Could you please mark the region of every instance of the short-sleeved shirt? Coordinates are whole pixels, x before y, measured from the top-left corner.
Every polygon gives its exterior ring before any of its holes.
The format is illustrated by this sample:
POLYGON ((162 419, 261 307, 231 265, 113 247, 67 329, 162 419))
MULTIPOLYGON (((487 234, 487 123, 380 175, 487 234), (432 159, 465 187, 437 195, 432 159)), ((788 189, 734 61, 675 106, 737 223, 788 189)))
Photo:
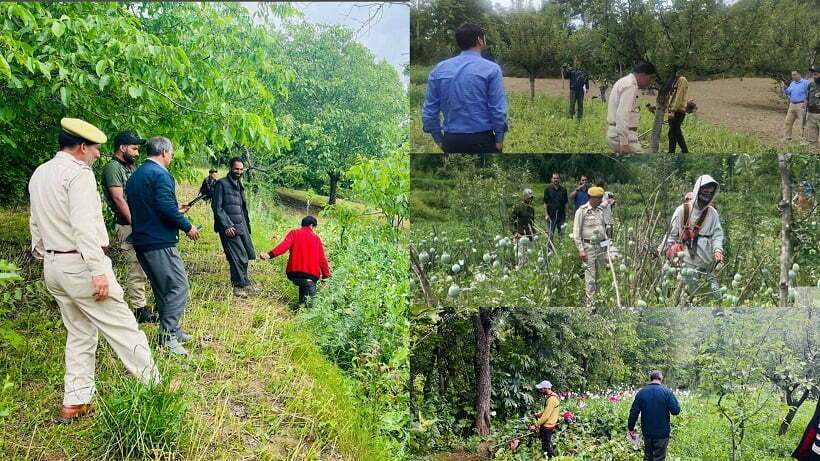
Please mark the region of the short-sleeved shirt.
POLYGON ((129 224, 121 214, 118 209, 109 190, 109 187, 121 187, 125 198, 125 185, 132 171, 132 169, 115 157, 105 165, 102 173, 101 182, 105 199, 107 204, 114 215, 117 224, 125 225, 129 224))

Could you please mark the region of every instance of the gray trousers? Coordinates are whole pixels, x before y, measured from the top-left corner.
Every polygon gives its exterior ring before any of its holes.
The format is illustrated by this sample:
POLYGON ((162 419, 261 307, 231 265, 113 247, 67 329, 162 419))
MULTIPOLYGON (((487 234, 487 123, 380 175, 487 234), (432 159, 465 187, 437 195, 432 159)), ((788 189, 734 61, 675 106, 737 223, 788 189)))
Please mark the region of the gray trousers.
POLYGON ((570 119, 574 117, 575 111, 575 107, 577 104, 577 120, 581 120, 583 116, 583 107, 584 93, 583 89, 570 89, 570 98, 568 115, 570 119))
POLYGON ((245 287, 251 284, 248 275, 248 261, 254 258, 254 254, 248 254, 246 242, 242 239, 248 238, 246 235, 237 235, 234 237, 228 237, 220 232, 220 240, 228 262, 229 264, 231 284, 235 287, 245 287))
POLYGON ((138 260, 149 280, 154 294, 156 306, 159 317, 159 331, 161 336, 171 334, 176 335, 180 328, 180 323, 188 297, 189 289, 188 277, 182 260, 176 246, 162 249, 136 252, 138 260))
POLYGON ((658 439, 646 438, 644 440, 644 461, 664 461, 666 457, 669 438, 658 439))

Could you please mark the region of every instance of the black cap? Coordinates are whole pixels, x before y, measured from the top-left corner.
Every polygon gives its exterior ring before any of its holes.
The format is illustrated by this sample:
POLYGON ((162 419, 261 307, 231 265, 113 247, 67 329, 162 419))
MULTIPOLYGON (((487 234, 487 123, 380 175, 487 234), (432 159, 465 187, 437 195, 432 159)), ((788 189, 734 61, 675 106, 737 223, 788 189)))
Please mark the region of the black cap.
POLYGON ((122 145, 143 145, 147 141, 136 136, 131 132, 127 130, 116 135, 114 139, 113 147, 115 151, 122 145))
POLYGON ((808 70, 813 73, 820 72, 820 67, 813 67, 808 70))
POLYGON ((218 172, 218 170, 213 168, 209 170, 209 173, 214 173, 218 172))

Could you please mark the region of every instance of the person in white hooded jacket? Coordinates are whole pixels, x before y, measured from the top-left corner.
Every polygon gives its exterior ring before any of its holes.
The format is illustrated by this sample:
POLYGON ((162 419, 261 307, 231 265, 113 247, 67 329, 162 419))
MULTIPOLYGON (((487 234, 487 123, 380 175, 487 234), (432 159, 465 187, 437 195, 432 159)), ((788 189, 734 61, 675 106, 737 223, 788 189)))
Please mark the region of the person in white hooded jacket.
POLYGON ((716 263, 723 261, 723 246, 724 234, 717 209, 710 205, 719 191, 720 185, 709 175, 701 175, 695 182, 693 189, 694 199, 677 207, 671 220, 670 229, 659 248, 661 255, 674 245, 680 245, 676 258, 683 260, 683 280, 687 293, 692 297, 701 286, 701 279, 705 277, 713 297, 719 299, 721 295, 720 288, 713 270, 716 263))

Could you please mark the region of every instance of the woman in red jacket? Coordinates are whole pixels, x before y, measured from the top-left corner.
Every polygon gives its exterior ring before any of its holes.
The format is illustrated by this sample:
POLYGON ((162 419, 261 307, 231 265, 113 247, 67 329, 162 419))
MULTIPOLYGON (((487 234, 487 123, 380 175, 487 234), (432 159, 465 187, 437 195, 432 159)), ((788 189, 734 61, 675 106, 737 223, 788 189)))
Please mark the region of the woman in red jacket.
POLYGON ((320 279, 330 278, 330 270, 321 240, 315 232, 318 223, 314 216, 305 216, 301 222, 301 228, 289 231, 283 241, 269 252, 263 252, 258 255, 260 259, 265 260, 276 257, 290 250, 288 262, 286 268, 286 275, 299 289, 299 305, 305 303, 306 299, 310 297, 307 301, 307 307, 311 307, 313 298, 316 294, 316 282, 320 279))

